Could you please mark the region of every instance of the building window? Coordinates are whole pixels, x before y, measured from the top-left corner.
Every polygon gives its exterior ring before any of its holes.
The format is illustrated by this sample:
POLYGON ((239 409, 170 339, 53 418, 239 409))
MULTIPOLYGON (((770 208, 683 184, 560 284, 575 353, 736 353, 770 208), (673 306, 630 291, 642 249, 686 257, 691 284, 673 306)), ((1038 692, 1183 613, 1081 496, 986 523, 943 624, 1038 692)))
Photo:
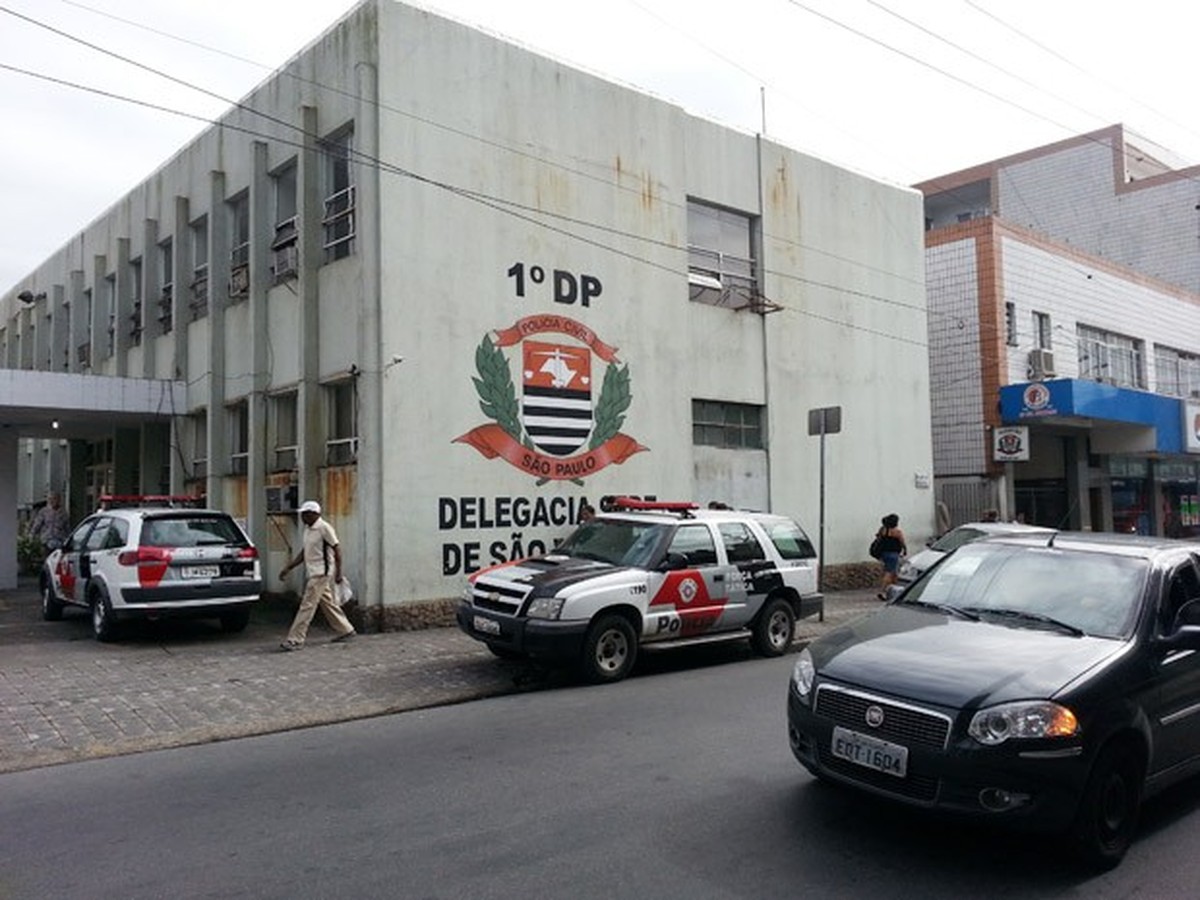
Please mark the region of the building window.
POLYGON ((753 219, 741 213, 689 200, 687 205, 688 227, 688 271, 689 299, 697 302, 738 309, 756 303, 758 295, 753 254, 753 219))
POLYGON ((208 474, 208 459, 207 455, 208 435, 208 419, 206 410, 191 415, 192 433, 192 479, 205 479, 208 474))
POLYGON ((326 461, 328 465, 339 465, 355 462, 357 454, 357 407, 356 384, 353 379, 326 385, 325 390, 328 417, 327 422, 326 461))
POLYGON ((706 400, 692 400, 693 428, 693 444, 698 445, 737 449, 763 449, 763 406, 706 400))
POLYGON ((352 181, 352 144, 353 130, 348 128, 321 143, 324 160, 324 196, 323 233, 324 261, 329 262, 344 258, 352 252, 355 229, 355 187, 352 181))
POLYGON ((1144 389, 1146 385, 1145 379, 1143 342, 1138 339, 1079 324, 1077 333, 1080 377, 1123 387, 1144 389))
POLYGON ((272 470, 277 471, 287 471, 296 470, 298 463, 297 394, 293 392, 272 396, 269 403, 270 416, 270 429, 273 436, 273 459, 272 470))
POLYGON ((250 216, 249 211, 249 193, 244 191, 228 203, 230 243, 230 272, 228 294, 231 299, 245 298, 249 293, 250 216))
POLYGON ((1156 389, 1158 393, 1185 398, 1200 399, 1200 355, 1189 353, 1160 345, 1155 345, 1155 356, 1156 389))
POLYGON ((248 471, 249 445, 249 429, 248 404, 245 400, 228 406, 228 439, 230 451, 230 473, 236 475, 245 475, 248 471))
POLYGON ((276 284, 298 275, 297 172, 297 166, 293 160, 272 176, 274 208, 274 234, 271 247, 272 259, 272 277, 276 284))
POLYGON ((173 326, 173 317, 174 287, 173 283, 174 271, 174 251, 172 239, 168 239, 159 244, 158 250, 160 291, 158 301, 158 319, 162 334, 171 333, 173 326))
POLYGON ((1018 347, 1018 339, 1016 315, 1016 305, 1012 302, 1005 302, 1005 318, 1006 344, 1011 347, 1018 347))
MULTIPOLYGON (((89 336, 85 334, 82 342, 77 345, 76 349, 77 363, 81 371, 88 371, 91 367, 91 348, 89 336)), ((84 327, 90 330, 93 326, 93 294, 91 288, 83 290, 83 301, 84 327)))
POLYGON ((206 215, 193 223, 190 228, 192 245, 193 272, 190 287, 191 295, 189 303, 193 321, 207 315, 208 301, 208 251, 209 245, 206 215))
POLYGON ((130 261, 129 267, 131 290, 130 336, 132 346, 140 346, 143 330, 143 317, 142 282, 143 267, 141 257, 130 261))
POLYGON ((1033 314, 1033 321, 1035 345, 1036 349, 1052 350, 1052 329, 1051 320, 1049 314, 1034 311, 1033 314))
POLYGON ((112 274, 105 277, 103 284, 102 307, 105 313, 107 323, 105 331, 105 341, 103 357, 106 359, 114 355, 117 311, 116 275, 112 274))

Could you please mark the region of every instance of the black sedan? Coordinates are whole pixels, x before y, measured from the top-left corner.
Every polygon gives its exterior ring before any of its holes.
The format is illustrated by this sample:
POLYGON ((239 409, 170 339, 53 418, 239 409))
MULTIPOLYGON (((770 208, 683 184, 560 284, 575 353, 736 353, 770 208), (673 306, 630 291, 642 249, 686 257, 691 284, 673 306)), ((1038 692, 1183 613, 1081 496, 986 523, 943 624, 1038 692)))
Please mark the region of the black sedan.
POLYGON ((1085 861, 1101 867, 1116 865, 1130 846, 1142 798, 1200 770, 1200 576, 1200 545, 1121 535, 1058 533, 1049 535, 994 538, 963 546, 881 611, 833 631, 800 652, 789 684, 789 739, 794 756, 813 774, 913 805, 1039 830, 1062 832, 1085 861))

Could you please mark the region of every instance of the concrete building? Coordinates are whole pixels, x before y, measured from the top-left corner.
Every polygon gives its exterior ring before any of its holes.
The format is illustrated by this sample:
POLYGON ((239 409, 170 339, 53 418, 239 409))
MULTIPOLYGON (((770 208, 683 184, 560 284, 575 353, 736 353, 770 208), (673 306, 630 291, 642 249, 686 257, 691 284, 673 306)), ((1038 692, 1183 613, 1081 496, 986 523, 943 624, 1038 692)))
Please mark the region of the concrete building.
POLYGON ((973 518, 989 505, 1038 524, 1174 535, 1200 535, 1200 254, 1195 250, 1200 168, 1177 168, 1166 152, 1114 126, 919 184, 925 196, 935 470, 938 494, 955 522, 973 518))
POLYGON ((60 475, 42 456, 62 442, 70 451, 66 492, 77 516, 103 492, 194 492, 245 519, 273 577, 295 537, 295 501, 319 498, 346 545, 349 573, 372 610, 459 595, 467 572, 543 549, 570 531, 582 502, 617 493, 723 503, 795 514, 817 538, 822 484, 826 563, 861 561, 881 514, 896 511, 916 535, 932 531, 931 453, 920 195, 688 114, 675 105, 583 72, 460 24, 389 0, 366 0, 0 299, 5 312, 0 357, 28 386, 0 396, 7 432, 34 436, 22 502, 36 502, 60 475), (98 436, 77 431, 132 383, 154 398, 98 436), (49 378, 68 378, 75 395, 55 410, 21 400, 49 378), (839 409, 839 433, 811 435, 810 410, 839 409))

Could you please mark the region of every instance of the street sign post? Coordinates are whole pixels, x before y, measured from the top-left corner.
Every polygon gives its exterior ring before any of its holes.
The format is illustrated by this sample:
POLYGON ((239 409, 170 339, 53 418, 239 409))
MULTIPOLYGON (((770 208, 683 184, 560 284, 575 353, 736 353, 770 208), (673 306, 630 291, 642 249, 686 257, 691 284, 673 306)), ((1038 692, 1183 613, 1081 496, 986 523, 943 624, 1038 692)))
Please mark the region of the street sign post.
POLYGON ((823 589, 825 578, 824 553, 825 545, 825 435, 839 433, 841 429, 841 416, 842 410, 840 406, 809 409, 808 414, 808 432, 810 436, 819 435, 820 439, 819 508, 819 532, 818 543, 819 588, 823 589))

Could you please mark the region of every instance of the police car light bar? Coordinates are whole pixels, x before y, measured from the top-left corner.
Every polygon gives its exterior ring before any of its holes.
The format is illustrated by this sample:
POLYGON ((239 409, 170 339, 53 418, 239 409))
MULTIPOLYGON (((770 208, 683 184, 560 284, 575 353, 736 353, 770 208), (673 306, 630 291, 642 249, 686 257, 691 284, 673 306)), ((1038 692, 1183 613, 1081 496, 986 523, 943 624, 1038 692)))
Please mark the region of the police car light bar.
POLYGON ((189 495, 101 495, 99 502, 99 509, 109 509, 133 507, 166 507, 199 508, 205 505, 206 495, 193 496, 189 495))
POLYGON ((681 513, 688 513, 699 508, 697 503, 684 501, 649 501, 631 497, 619 496, 611 499, 608 505, 612 509, 621 509, 643 511, 657 511, 681 513))

